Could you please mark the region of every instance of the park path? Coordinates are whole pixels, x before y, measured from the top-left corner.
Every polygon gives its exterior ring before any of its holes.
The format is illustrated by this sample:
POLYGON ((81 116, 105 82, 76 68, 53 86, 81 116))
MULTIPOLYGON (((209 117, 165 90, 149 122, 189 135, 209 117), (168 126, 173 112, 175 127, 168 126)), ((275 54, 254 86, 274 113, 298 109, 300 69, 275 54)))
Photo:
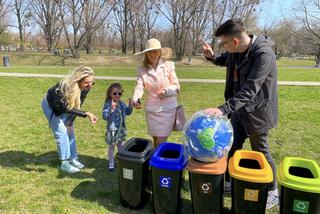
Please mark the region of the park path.
MULTIPOLYGON (((24 73, 6 73, 0 72, 0 76, 9 77, 18 77, 39 78, 61 78, 67 75, 59 74, 44 74, 24 73)), ((320 82, 316 82, 296 81, 278 81, 278 85, 297 86, 320 86, 320 82)), ((213 83, 224 84, 226 80, 220 79, 193 79, 179 78, 179 82, 200 83, 213 83)), ((95 76, 95 79, 108 80, 116 80, 135 81, 137 77, 128 77, 108 76, 95 76)))

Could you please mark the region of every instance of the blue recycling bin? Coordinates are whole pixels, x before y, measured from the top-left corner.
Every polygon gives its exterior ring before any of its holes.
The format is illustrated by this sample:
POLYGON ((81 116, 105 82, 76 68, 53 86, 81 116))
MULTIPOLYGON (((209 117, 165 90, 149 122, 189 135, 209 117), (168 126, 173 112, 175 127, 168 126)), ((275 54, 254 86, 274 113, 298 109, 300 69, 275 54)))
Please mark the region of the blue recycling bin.
POLYGON ((164 213, 179 213, 181 210, 181 201, 180 197, 181 193, 182 177, 183 171, 185 168, 188 160, 188 156, 184 145, 167 142, 164 142, 157 147, 154 152, 149 162, 150 167, 151 165, 152 181, 153 201, 154 209, 155 213, 163 214, 164 213))
POLYGON ((132 138, 127 141, 127 143, 117 152, 118 168, 119 189, 120 195, 120 201, 123 206, 133 209, 139 209, 144 206, 148 196, 145 189, 147 185, 148 181, 149 167, 149 160, 152 154, 153 149, 152 142, 149 140, 141 138, 132 138))

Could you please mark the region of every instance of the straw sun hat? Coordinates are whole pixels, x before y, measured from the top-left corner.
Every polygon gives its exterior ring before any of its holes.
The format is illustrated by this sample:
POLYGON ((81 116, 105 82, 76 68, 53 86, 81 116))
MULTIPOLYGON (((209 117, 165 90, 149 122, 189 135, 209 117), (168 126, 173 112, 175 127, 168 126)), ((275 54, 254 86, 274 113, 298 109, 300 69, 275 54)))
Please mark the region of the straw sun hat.
POLYGON ((159 40, 153 38, 148 40, 147 40, 145 44, 145 48, 142 52, 136 53, 133 55, 138 55, 144 53, 145 53, 152 50, 156 50, 160 49, 161 51, 161 58, 168 59, 172 57, 172 49, 167 47, 161 47, 161 44, 159 40))

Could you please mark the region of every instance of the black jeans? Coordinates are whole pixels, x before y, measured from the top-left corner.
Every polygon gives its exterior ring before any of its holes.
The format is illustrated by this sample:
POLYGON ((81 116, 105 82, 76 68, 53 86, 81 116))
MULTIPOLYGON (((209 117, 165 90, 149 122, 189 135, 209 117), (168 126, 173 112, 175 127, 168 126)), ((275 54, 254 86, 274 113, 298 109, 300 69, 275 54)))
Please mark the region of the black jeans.
MULTIPOLYGON (((272 169, 273 175, 273 181, 270 187, 270 190, 274 190, 277 188, 276 173, 276 168, 272 157, 269 150, 268 138, 269 132, 264 133, 260 134, 248 135, 245 130, 241 122, 241 118, 239 117, 238 113, 233 113, 231 117, 231 121, 234 131, 234 141, 228 155, 228 160, 234 155, 235 151, 242 149, 243 145, 244 144, 246 139, 249 138, 250 142, 251 148, 253 151, 257 151, 263 153, 266 158, 272 169)), ((230 177, 228 172, 226 172, 226 181, 230 181, 230 177)))

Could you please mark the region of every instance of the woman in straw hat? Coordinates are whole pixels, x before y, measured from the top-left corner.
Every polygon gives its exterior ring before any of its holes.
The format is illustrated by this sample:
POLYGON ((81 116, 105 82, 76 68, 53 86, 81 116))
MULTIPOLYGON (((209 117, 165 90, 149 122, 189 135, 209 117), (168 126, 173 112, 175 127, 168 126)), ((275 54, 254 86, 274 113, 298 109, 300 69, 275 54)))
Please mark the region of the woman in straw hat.
POLYGON ((172 55, 172 50, 169 48, 162 48, 159 40, 155 39, 149 39, 145 44, 145 50, 136 54, 144 54, 143 64, 137 69, 137 85, 136 85, 133 97, 133 106, 138 109, 142 108, 140 100, 143 94, 145 88, 147 95, 144 107, 148 131, 148 133, 153 137, 154 147, 158 146, 160 143, 165 142, 170 135, 174 126, 177 103, 176 95, 179 93, 180 87, 175 71, 175 67, 173 62, 167 61, 172 55))
POLYGON ((92 69, 87 67, 78 67, 68 76, 67 76, 48 90, 42 101, 42 109, 49 123, 49 126, 56 140, 59 157, 61 161, 60 171, 71 173, 79 172, 85 166, 78 161, 75 135, 73 122, 76 116, 87 117, 92 124, 97 123, 97 117, 93 114, 89 112, 81 111, 80 107, 90 90, 94 84, 93 73, 92 69))

